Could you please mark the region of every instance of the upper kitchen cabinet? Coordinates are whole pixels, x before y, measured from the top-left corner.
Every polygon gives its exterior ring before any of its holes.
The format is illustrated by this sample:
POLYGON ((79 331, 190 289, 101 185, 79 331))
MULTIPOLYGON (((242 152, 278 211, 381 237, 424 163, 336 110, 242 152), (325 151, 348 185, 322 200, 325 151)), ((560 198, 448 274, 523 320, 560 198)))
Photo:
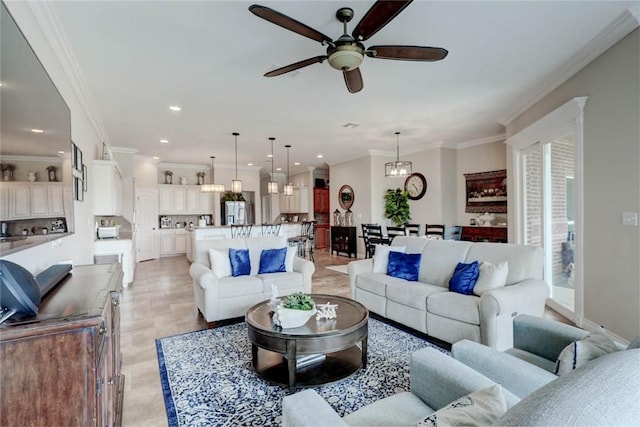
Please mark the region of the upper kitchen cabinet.
POLYGON ((280 209, 281 213, 309 213, 309 198, 308 191, 307 187, 301 187, 299 188, 295 188, 293 192, 293 196, 285 196, 282 192, 280 195, 280 209))
POLYGON ((94 205, 94 214, 107 216, 122 215, 123 199, 123 179, 117 161, 101 160, 93 160, 93 189, 95 190, 94 205))
POLYGON ((314 200, 314 213, 323 214, 330 214, 329 197, 329 188, 313 188, 314 200))
POLYGON ((212 214, 212 193, 202 193, 199 185, 176 185, 163 184, 158 185, 159 191, 159 214, 181 215, 192 214, 212 214))

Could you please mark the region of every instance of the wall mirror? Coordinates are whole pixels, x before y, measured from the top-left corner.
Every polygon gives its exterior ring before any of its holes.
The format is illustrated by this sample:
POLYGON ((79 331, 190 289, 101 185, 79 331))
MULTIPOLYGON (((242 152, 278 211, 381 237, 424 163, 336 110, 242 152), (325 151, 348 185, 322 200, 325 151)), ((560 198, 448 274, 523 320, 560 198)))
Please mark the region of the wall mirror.
MULTIPOLYGON (((73 193, 72 186, 70 110, 4 4, 0 4, 0 77, 2 84, 0 88, 0 162, 2 169, 0 185, 0 219, 2 223, 2 239, 6 241, 10 238, 30 239, 34 242, 45 235, 49 240, 57 234, 73 232, 73 193)), ((29 245, 15 245, 11 248, 4 247, 3 241, 0 256, 29 245)))
POLYGON ((351 186, 347 185, 343 185, 340 189, 338 194, 338 198, 339 204, 342 208, 346 210, 350 208, 353 204, 354 200, 354 192, 351 186))

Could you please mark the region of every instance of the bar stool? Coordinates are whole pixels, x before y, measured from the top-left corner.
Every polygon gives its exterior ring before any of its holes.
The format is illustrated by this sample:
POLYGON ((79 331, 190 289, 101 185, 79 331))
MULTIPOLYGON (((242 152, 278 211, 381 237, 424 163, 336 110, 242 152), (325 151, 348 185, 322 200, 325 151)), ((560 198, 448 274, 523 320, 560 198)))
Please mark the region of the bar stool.
POLYGON ((231 225, 231 237, 234 238, 246 238, 251 237, 251 235, 252 225, 231 225))

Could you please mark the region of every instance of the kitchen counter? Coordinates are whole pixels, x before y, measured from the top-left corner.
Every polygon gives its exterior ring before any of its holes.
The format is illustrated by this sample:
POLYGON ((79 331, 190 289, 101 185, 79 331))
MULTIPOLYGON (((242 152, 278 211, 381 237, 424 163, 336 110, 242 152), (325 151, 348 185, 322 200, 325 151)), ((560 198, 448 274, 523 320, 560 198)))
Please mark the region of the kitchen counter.
POLYGON ((5 256, 13 253, 22 250, 59 239, 70 235, 72 233, 51 233, 49 234, 22 236, 4 237, 0 238, 0 256, 5 256))

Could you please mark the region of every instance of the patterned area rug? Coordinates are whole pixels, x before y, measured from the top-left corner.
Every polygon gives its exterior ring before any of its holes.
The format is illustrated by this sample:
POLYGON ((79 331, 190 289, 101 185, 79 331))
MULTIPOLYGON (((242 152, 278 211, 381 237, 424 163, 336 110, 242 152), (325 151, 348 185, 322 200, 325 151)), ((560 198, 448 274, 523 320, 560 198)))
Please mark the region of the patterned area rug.
MULTIPOLYGON (((256 374, 251 365, 251 347, 247 336, 246 325, 242 323, 155 340, 169 426, 240 426, 253 425, 268 426, 281 425, 281 402, 286 393, 283 388, 267 383, 256 374)), ((389 395, 409 390, 410 354, 417 350, 429 346, 445 351, 422 339, 375 319, 369 319, 368 360, 367 367, 341 382, 314 388, 341 416, 389 395)))

